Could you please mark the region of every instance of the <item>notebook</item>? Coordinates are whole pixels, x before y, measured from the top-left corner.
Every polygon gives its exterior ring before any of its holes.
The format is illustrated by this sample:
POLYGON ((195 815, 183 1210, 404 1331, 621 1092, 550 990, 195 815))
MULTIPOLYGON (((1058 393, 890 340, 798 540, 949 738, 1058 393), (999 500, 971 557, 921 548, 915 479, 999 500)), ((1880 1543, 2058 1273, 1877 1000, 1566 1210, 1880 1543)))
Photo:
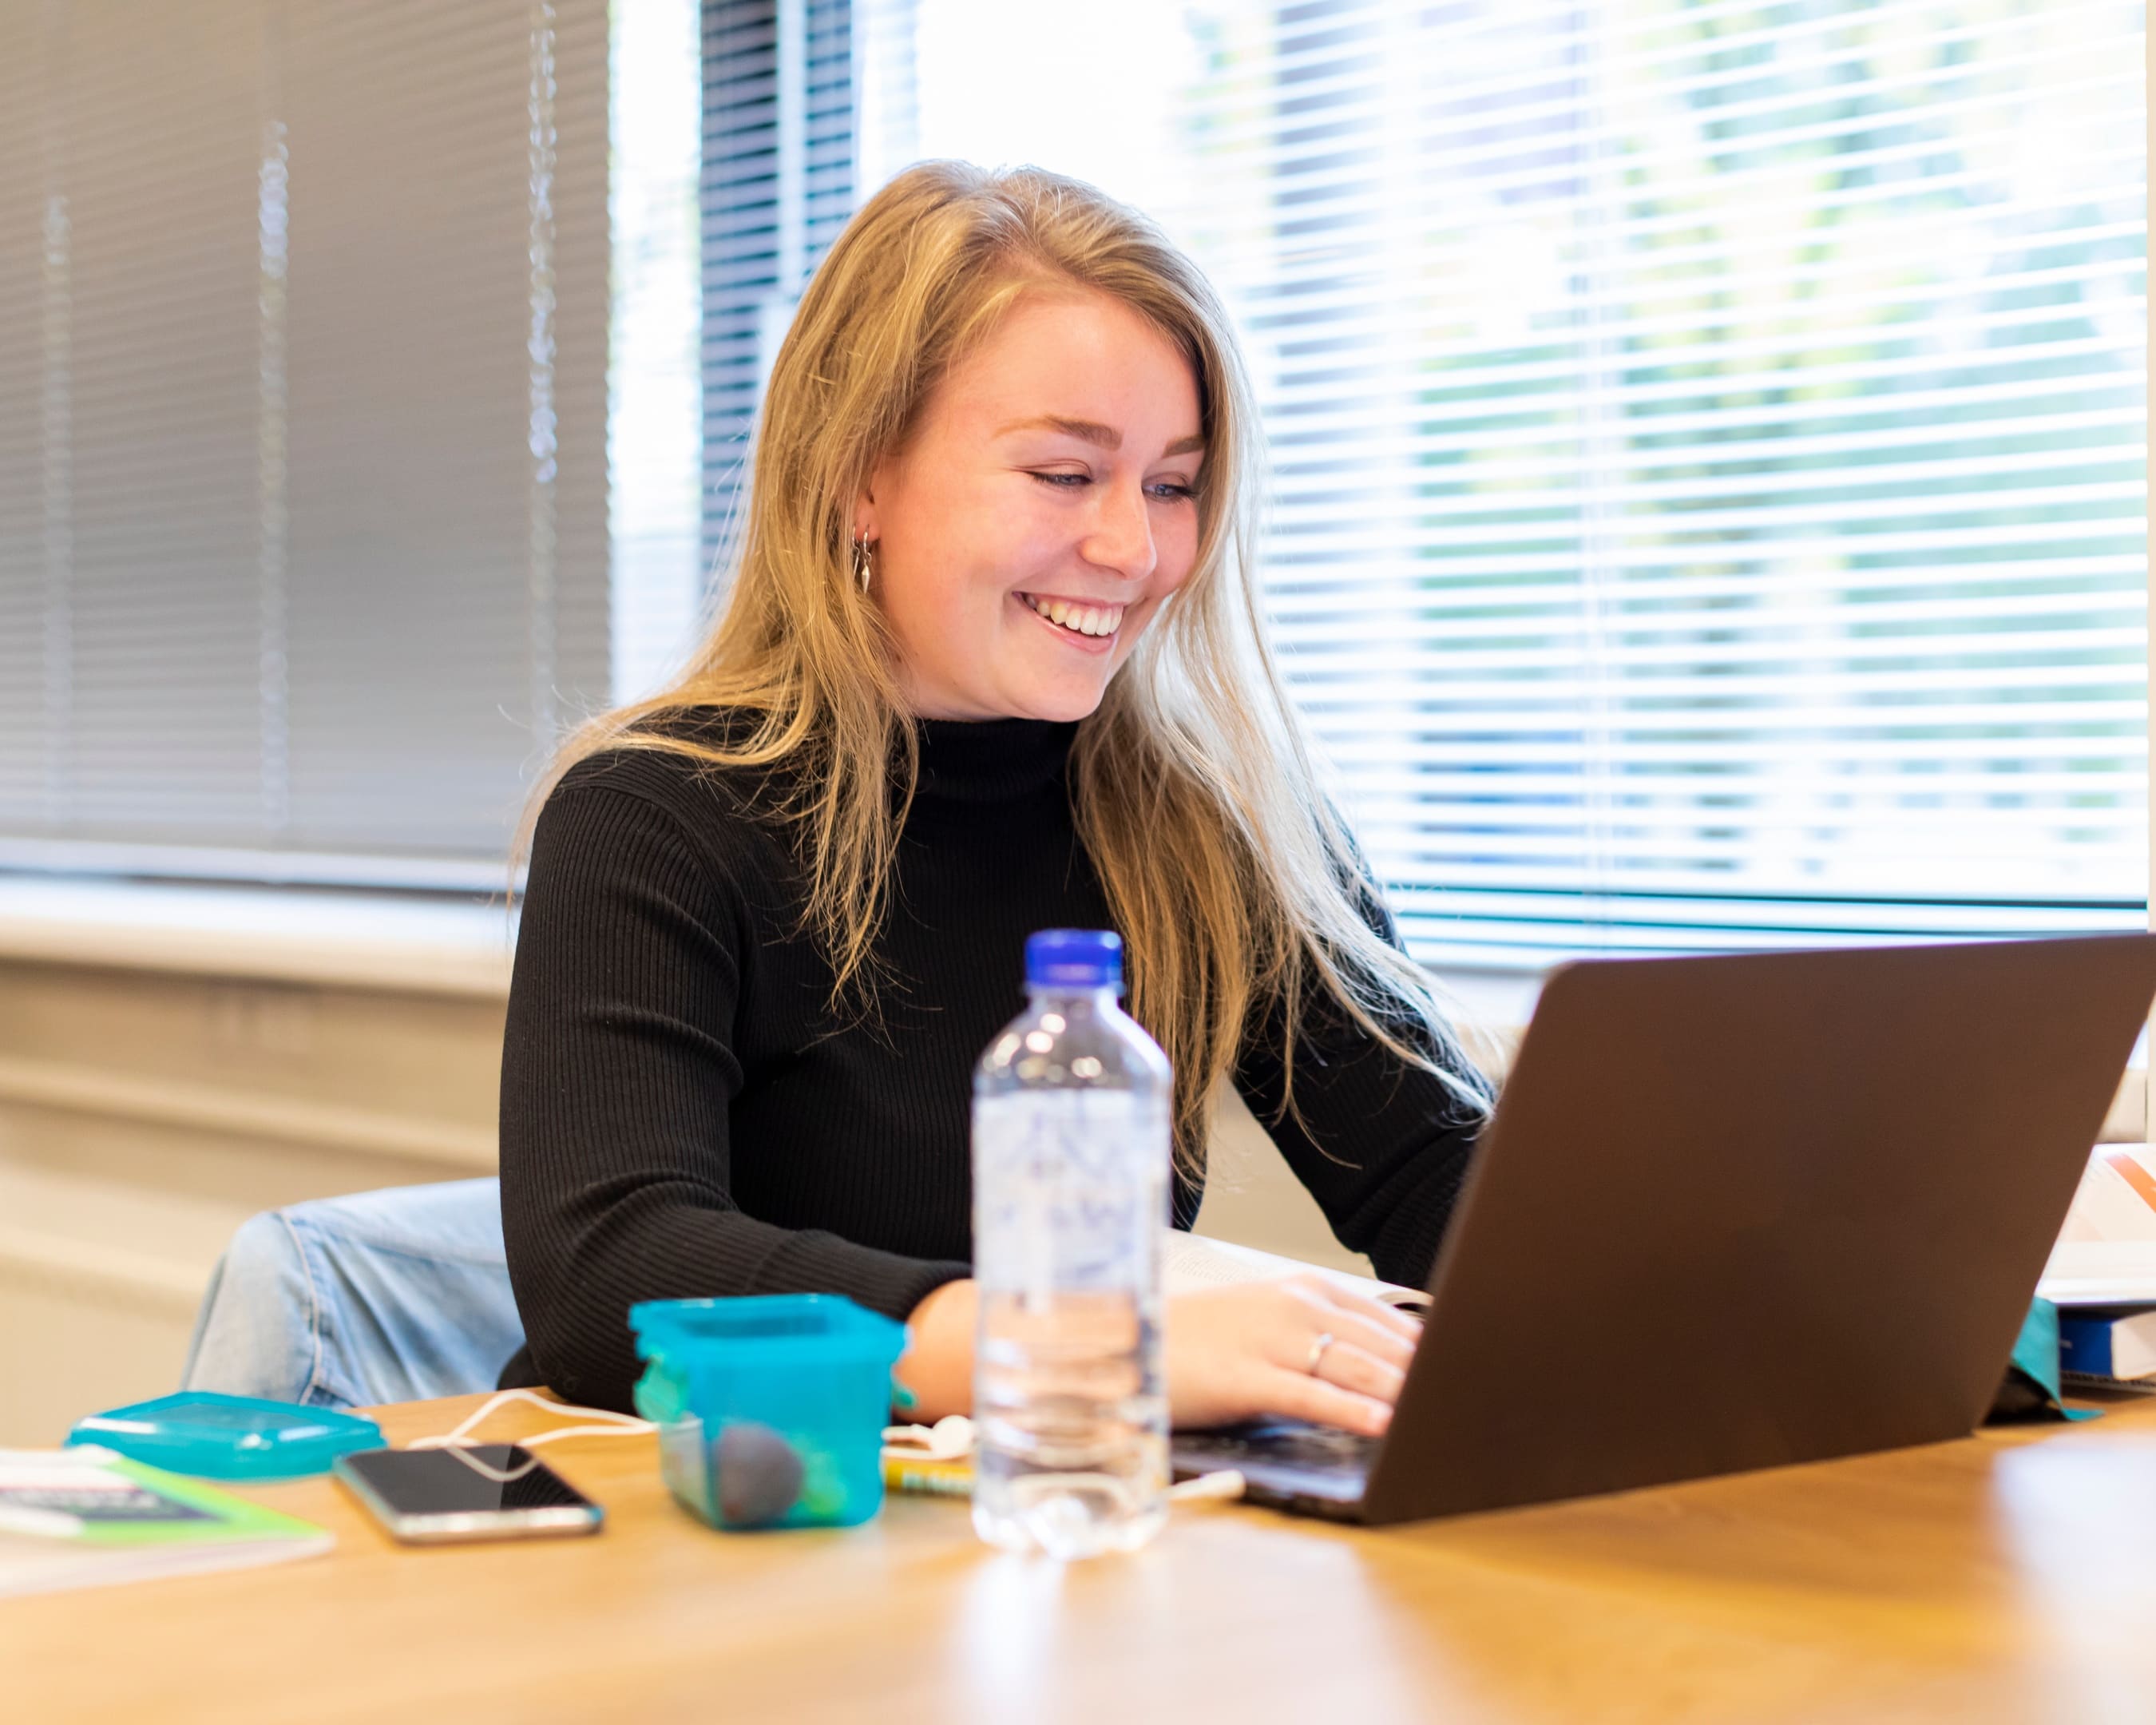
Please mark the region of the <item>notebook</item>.
POLYGON ((287 1561, 329 1550, 331 1535, 310 1523, 248 1502, 203 1483, 133 1461, 100 1446, 85 1445, 47 1450, 0 1450, 0 1598, 287 1561))
POLYGON ((1163 1248, 1163 1291, 1172 1296, 1204 1288, 1300 1275, 1315 1276, 1350 1291, 1404 1310, 1420 1311, 1430 1303, 1424 1291, 1212 1238, 1169 1229, 1163 1248))

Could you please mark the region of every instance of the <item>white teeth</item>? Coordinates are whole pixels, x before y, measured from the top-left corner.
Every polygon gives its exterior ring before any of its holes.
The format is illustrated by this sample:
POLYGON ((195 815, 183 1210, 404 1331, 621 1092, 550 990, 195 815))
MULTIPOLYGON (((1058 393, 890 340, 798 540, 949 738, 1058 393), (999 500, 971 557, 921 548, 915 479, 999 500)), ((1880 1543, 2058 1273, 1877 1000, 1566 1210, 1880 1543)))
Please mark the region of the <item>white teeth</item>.
POLYGON ((1091 636, 1105 636, 1114 633, 1120 624, 1124 608, 1121 606, 1090 606, 1059 599, 1045 600, 1029 595, 1022 595, 1034 609, 1064 628, 1091 636))

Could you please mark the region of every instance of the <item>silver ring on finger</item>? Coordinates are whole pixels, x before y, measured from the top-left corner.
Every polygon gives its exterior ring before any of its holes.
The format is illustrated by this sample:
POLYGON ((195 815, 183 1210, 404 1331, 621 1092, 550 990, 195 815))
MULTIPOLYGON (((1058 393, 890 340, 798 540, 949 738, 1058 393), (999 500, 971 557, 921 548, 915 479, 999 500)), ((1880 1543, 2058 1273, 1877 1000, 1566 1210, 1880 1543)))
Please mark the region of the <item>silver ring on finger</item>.
POLYGON ((1323 1356, 1335 1341, 1334 1336, 1329 1332, 1321 1333, 1313 1340, 1306 1360, 1305 1370, 1307 1374, 1314 1377, 1318 1374, 1323 1356))

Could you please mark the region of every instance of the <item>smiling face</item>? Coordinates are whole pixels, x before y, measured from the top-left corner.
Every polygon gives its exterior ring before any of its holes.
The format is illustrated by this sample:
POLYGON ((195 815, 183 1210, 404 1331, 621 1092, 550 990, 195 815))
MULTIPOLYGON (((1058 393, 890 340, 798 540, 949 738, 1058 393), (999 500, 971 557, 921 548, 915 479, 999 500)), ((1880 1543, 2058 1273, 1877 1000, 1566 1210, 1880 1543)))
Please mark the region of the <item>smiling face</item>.
POLYGON ((1160 605, 1192 572, 1199 534, 1195 488, 1203 454, 1198 385, 1190 366, 1171 339, 1123 303, 1089 290, 1048 289, 1028 295, 930 396, 904 449, 877 469, 857 507, 854 528, 874 545, 874 595, 899 649, 901 682, 913 712, 924 718, 1079 720, 1090 713, 1160 605))

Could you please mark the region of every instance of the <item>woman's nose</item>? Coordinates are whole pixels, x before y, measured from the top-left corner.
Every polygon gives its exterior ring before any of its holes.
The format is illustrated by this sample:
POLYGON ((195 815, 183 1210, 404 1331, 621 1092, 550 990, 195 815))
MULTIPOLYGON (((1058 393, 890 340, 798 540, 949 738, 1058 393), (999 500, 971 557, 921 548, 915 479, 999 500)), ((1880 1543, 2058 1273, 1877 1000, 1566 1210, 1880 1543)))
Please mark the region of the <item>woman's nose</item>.
POLYGON ((1091 563, 1137 582, 1151 577, 1158 558, 1142 486, 1103 485, 1097 488, 1098 507, 1094 521, 1079 548, 1081 555, 1091 563))

